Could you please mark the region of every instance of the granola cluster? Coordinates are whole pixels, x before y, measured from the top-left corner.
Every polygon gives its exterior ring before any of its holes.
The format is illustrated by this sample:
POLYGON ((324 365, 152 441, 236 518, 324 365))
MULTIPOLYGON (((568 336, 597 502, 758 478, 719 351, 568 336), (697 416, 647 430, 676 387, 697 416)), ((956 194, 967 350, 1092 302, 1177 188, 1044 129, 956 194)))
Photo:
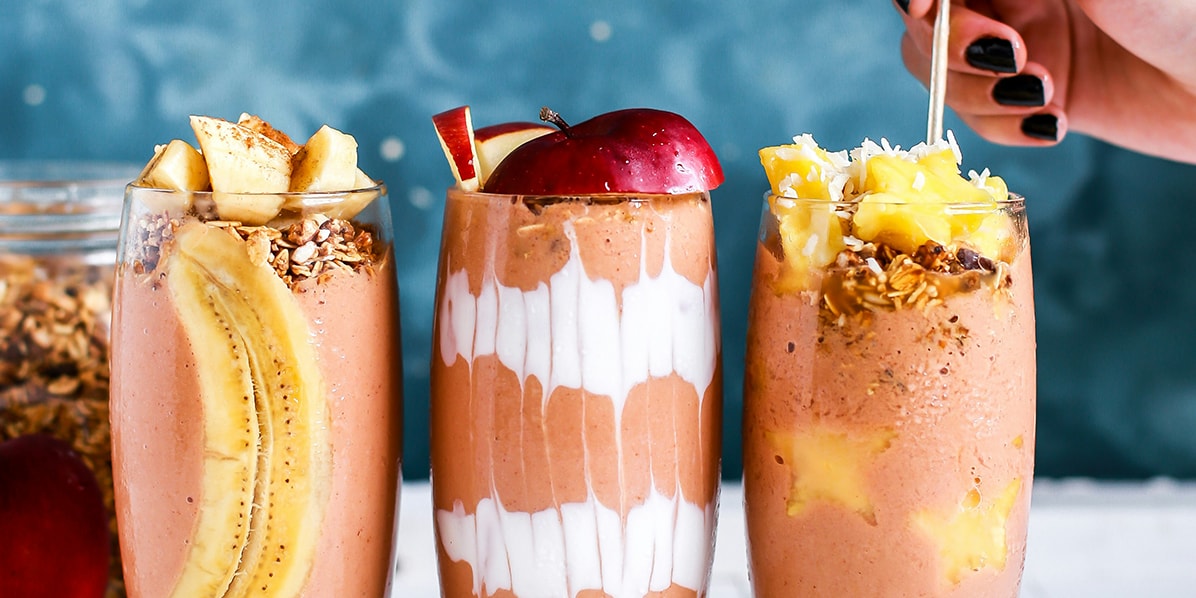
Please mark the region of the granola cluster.
MULTIPOLYGON (((109 338, 113 268, 81 265, 38 262, 26 256, 0 256, 0 442, 28 434, 48 434, 68 442, 95 474, 108 512, 114 514, 108 399, 109 393, 109 338)), ((110 598, 124 596, 114 516, 109 521, 112 541, 110 598)))
POLYGON ((911 255, 900 252, 883 243, 856 244, 839 253, 834 264, 828 267, 822 283, 821 315, 824 321, 843 327, 852 316, 869 317, 872 312, 912 308, 925 311, 942 304, 951 294, 973 292, 986 288, 1006 294, 1013 283, 1008 264, 990 259, 965 246, 944 245, 928 240, 911 255))
MULTIPOLYGON (((372 273, 385 256, 385 246, 375 242, 376 232, 368 226, 356 226, 348 220, 334 219, 317 212, 282 227, 245 225, 235 221, 208 221, 208 225, 226 230, 244 242, 251 260, 257 264, 269 264, 283 281, 292 286, 309 279, 315 279, 318 285, 326 282, 336 271, 372 273)), ((154 271, 181 223, 178 219, 159 215, 143 220, 138 227, 141 239, 132 257, 134 273, 141 274, 154 271)))

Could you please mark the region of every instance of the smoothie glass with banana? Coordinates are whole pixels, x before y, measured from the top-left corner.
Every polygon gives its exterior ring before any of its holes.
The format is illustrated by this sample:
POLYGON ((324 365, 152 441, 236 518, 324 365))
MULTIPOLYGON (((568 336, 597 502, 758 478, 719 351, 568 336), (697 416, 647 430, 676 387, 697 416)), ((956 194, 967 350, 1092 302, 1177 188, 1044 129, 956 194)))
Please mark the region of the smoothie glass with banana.
POLYGON ((755 266, 749 319, 744 422, 744 487, 752 587, 757 597, 844 596, 1016 597, 1025 553, 1035 434, 1035 345, 1030 253, 1023 201, 987 172, 960 176, 958 149, 952 140, 905 150, 868 142, 852 152, 826 152, 807 135, 760 153, 773 188, 766 201, 755 266))
POLYGON ((206 117, 191 117, 202 154, 181 139, 160 147, 139 178, 128 187, 117 268, 112 347, 112 441, 118 524, 129 596, 382 596, 395 563, 392 555, 399 479, 401 411, 397 293, 386 190, 357 168, 356 143, 351 136, 324 126, 302 146, 259 119, 245 115, 237 123, 206 117))
MULTIPOLYGON (((469 160, 461 160, 458 185, 448 190, 438 277, 432 368, 431 456, 435 527, 443 596, 488 596, 705 596, 712 558, 719 475, 721 380, 716 263, 709 190, 723 177, 712 155, 676 141, 678 134, 697 134, 678 116, 651 110, 595 117, 622 121, 595 134, 593 121, 517 140, 493 173, 481 172, 482 191, 471 190, 469 160), (593 175, 619 187, 626 171, 606 170, 586 138, 622 154, 641 150, 645 143, 621 126, 658 132, 670 172, 675 158, 696 174, 672 191, 659 174, 639 165, 641 192, 626 188, 599 193, 575 180, 593 175), (559 154, 576 166, 540 180, 535 173, 554 171, 543 163, 559 154)), ((469 145, 454 146, 453 123, 436 122, 451 161, 454 147, 489 151, 494 130, 479 129, 469 145)))

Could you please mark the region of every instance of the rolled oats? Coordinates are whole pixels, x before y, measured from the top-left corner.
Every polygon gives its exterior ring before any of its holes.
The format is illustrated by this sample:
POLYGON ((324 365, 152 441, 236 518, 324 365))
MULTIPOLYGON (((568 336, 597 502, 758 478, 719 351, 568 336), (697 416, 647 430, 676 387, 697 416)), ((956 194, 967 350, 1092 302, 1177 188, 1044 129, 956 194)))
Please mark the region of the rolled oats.
MULTIPOLYGON (((280 226, 247 226, 237 222, 213 220, 205 224, 224 230, 245 242, 250 258, 255 264, 269 264, 283 281, 292 286, 306 279, 315 279, 318 285, 325 283, 334 272, 363 272, 372 275, 375 267, 384 257, 384 246, 374 244, 374 234, 368 227, 356 228, 349 221, 331 218, 317 213, 280 226)), ((166 253, 181 222, 163 215, 149 215, 137 226, 140 236, 132 251, 133 269, 138 275, 154 272, 162 255, 166 253)))
POLYGON ((1006 263, 991 260, 964 246, 942 245, 929 240, 911 255, 905 254, 884 243, 852 244, 838 254, 822 280, 821 317, 825 323, 840 327, 848 324, 848 318, 862 317, 873 311, 893 311, 903 309, 916 309, 926 312, 943 304, 946 297, 958 293, 969 293, 987 289, 995 293, 1008 293, 1013 282, 1006 263))

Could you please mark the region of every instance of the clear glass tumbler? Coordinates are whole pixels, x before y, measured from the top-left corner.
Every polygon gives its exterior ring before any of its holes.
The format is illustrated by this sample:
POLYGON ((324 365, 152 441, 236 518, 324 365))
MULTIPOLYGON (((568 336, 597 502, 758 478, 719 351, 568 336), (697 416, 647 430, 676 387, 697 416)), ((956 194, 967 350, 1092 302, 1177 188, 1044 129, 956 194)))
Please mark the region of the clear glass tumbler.
POLYGON ((830 596, 1016 597, 1025 553, 1032 478, 1035 429, 1035 341, 1031 260, 1023 199, 980 204, 839 203, 770 196, 765 207, 754 272, 746 360, 743 437, 745 503, 753 593, 759 597, 830 596), (909 238, 893 232, 883 241, 865 243, 852 235, 862 210, 870 210, 869 222, 930 223, 945 215, 957 229, 971 231, 944 245, 929 241, 915 247, 897 248, 909 238))
POLYGON ((534 197, 466 192, 455 188, 448 190, 438 277, 431 375, 431 449, 435 526, 443 596, 701 596, 706 594, 713 550, 720 468, 721 368, 715 247, 709 194, 569 197, 534 197))
POLYGON ((112 354, 112 436, 117 512, 130 596, 215 596, 227 591, 249 595, 382 596, 394 567, 393 547, 399 484, 401 421, 401 381, 398 301, 388 200, 384 186, 334 193, 243 195, 166 191, 128 186, 116 276, 112 354), (262 225, 220 220, 216 210, 238 205, 239 213, 278 212, 282 213, 262 225))
MULTIPOLYGON (((54 471, 50 462, 41 460, 48 447, 40 436, 52 436, 66 445, 94 476, 94 481, 72 483, 99 487, 97 504, 56 504, 47 482, 9 478, 21 468, 5 459, 1 494, 18 493, 20 497, 4 498, 8 514, 21 515, 19 521, 3 521, 7 541, 28 551, 18 575, 29 575, 37 586, 26 591, 67 592, 66 586, 56 586, 65 567, 72 571, 72 588, 81 595, 119 597, 123 595, 113 502, 108 418, 110 305, 123 188, 139 169, 134 165, 90 162, 4 161, 0 163, 0 438, 1 452, 39 461, 30 465, 44 474, 77 477, 70 471, 54 471), (96 529, 67 514, 82 509, 100 518, 99 537, 84 531, 96 529), (65 526, 58 537, 25 538, 22 530, 54 535, 56 525, 65 526), (20 512, 21 504, 35 504, 37 512, 20 512)), ((26 590, 6 584, 21 583, 0 573, 0 586, 19 594, 26 590)), ((77 499, 87 502, 95 493, 81 491, 77 499)), ((15 568, 10 554, 2 559, 15 568)))

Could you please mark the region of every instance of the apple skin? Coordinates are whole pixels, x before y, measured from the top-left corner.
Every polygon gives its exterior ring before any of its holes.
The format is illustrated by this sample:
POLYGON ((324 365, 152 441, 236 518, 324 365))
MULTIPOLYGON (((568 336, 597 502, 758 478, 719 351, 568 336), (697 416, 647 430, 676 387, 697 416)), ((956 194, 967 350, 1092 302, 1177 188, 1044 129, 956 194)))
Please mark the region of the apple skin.
POLYGON ((47 435, 19 436, 0 445, 0 531, 0 595, 27 598, 103 598, 108 581, 109 549, 108 517, 95 476, 66 443, 47 435))
POLYGON ((470 106, 464 105, 436 114, 432 119, 437 136, 458 185, 462 188, 470 191, 477 190, 480 184, 478 169, 478 161, 470 106))
POLYGON ((586 195, 616 193, 669 194, 708 191, 722 183, 724 176, 716 155, 706 140, 688 120, 674 113, 646 108, 632 108, 602 114, 582 123, 530 140, 512 151, 495 169, 485 183, 483 190, 490 193, 528 195, 586 195))

